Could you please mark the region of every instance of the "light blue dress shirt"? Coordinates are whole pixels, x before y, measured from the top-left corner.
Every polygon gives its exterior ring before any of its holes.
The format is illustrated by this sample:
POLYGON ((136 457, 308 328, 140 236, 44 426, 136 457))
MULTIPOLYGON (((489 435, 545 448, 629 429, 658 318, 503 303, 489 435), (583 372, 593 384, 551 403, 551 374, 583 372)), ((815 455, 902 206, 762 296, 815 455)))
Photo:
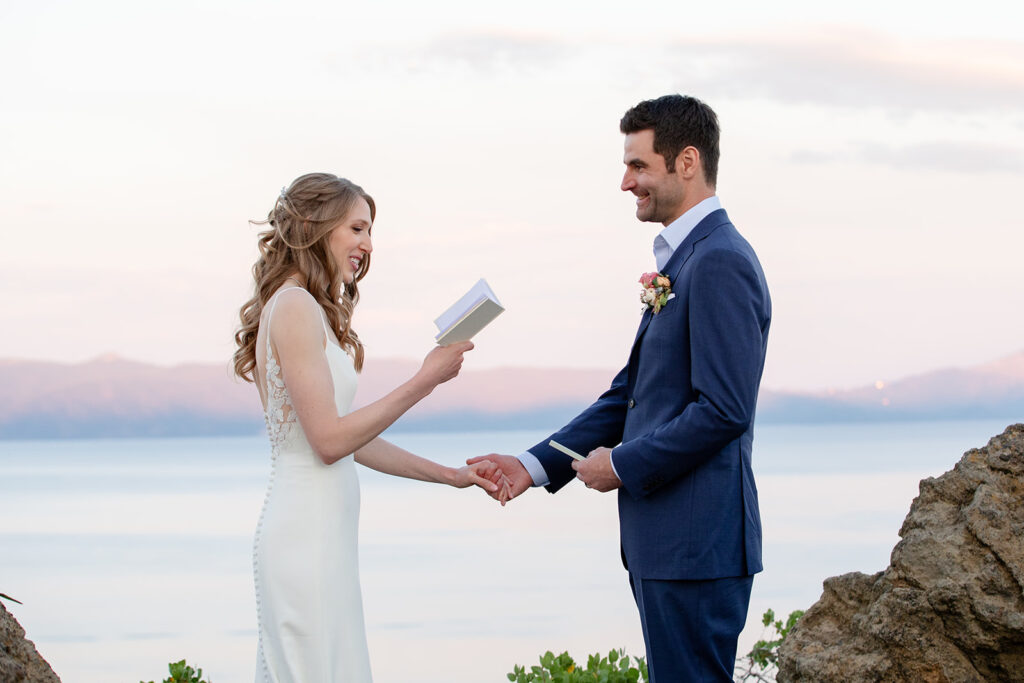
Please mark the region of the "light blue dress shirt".
MULTIPOLYGON (((722 208, 719 198, 714 195, 697 204, 663 229, 654 239, 653 250, 658 272, 663 270, 674 252, 696 226, 711 213, 722 208)), ((542 465, 532 453, 527 451, 517 456, 531 476, 534 486, 544 486, 549 483, 549 479, 542 465)), ((613 471, 618 475, 614 465, 614 449, 610 458, 613 471)))

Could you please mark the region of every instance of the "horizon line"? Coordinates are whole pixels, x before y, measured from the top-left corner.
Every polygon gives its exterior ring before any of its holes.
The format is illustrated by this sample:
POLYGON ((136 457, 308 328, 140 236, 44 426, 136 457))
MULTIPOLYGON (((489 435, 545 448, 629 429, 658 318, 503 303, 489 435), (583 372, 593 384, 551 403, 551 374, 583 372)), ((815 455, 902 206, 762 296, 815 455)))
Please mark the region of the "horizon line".
MULTIPOLYGON (((111 350, 82 360, 62 360, 42 358, 14 357, 0 357, 0 366, 33 363, 72 366, 77 366, 100 363, 123 362, 164 369, 193 366, 222 367, 227 370, 231 370, 231 358, 226 358, 221 362, 206 360, 191 360, 162 363, 129 358, 111 350)), ((928 370, 901 375, 894 379, 880 378, 858 384, 842 386, 830 385, 807 389, 792 389, 762 386, 762 390, 780 394, 832 393, 859 389, 880 382, 888 384, 942 371, 967 370, 1007 360, 1024 355, 1024 347, 1016 351, 1003 354, 995 358, 967 365, 944 365, 928 370)), ((611 378, 621 368, 613 367, 552 365, 551 366, 534 364, 526 365, 505 364, 499 365, 464 369, 470 373, 507 370, 533 370, 581 372, 609 372, 611 378)), ((418 365, 423 361, 410 357, 386 356, 375 358, 368 358, 366 362, 379 363, 405 363, 418 365)))

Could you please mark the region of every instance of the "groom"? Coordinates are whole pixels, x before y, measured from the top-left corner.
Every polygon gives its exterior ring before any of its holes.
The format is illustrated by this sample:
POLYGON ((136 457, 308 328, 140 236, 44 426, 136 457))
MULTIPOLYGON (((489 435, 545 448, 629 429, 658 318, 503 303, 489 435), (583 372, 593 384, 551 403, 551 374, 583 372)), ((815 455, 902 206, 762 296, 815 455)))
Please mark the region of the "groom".
POLYGON ((670 281, 661 306, 646 307, 626 365, 613 380, 610 388, 569 424, 518 457, 496 454, 470 459, 495 461, 511 480, 513 497, 533 486, 544 486, 553 494, 575 477, 599 493, 618 489, 621 553, 641 619, 651 682, 732 681, 738 636, 746 620, 753 575, 761 570, 761 525, 751 459, 755 405, 764 363, 772 307, 767 285, 755 252, 730 221, 715 194, 719 152, 719 129, 716 115, 706 104, 692 97, 670 95, 636 104, 619 122, 625 138, 623 190, 636 195, 636 218, 665 226, 653 241, 658 273, 670 281), (578 462, 547 445, 551 438, 588 458, 578 462))

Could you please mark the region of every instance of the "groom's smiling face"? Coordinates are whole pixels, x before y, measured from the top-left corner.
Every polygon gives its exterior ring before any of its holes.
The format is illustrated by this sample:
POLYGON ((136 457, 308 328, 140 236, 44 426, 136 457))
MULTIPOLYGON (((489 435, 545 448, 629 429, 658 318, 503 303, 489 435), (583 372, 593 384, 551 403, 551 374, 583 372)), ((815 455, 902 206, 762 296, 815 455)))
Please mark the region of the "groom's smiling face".
POLYGON ((684 213, 684 182, 680 174, 668 170, 663 156, 654 151, 654 130, 647 129, 625 135, 624 163, 626 168, 621 186, 621 190, 632 192, 636 197, 636 215, 639 220, 647 222, 657 222, 667 225, 684 213))

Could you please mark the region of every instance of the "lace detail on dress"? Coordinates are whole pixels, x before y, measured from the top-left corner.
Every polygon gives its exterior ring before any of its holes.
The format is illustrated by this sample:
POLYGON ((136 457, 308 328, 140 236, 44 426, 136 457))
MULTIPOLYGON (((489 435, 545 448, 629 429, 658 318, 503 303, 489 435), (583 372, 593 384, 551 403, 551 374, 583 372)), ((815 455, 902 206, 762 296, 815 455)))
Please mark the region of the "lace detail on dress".
POLYGON ((271 348, 268 330, 267 341, 266 376, 267 404, 265 415, 266 424, 273 455, 276 457, 289 434, 291 426, 296 422, 296 415, 283 379, 280 366, 275 359, 271 348))

